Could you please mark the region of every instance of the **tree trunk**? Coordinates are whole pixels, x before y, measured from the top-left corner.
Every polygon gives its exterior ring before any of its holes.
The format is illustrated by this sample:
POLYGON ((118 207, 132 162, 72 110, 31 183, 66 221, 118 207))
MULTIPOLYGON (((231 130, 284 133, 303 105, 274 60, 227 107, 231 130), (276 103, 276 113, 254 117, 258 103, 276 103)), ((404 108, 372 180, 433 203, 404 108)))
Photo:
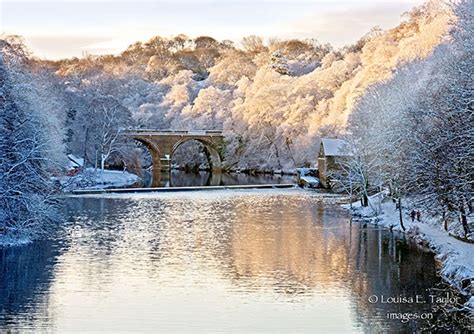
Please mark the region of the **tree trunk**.
POLYGON ((352 204, 353 198, 352 183, 350 186, 349 198, 350 204, 350 208, 352 212, 353 206, 352 204))
POLYGON ((465 237, 466 238, 467 238, 469 233, 470 233, 465 210, 463 201, 461 201, 460 206, 460 213, 461 223, 464 231, 465 237))
POLYGON ((398 200, 399 216, 400 221, 400 225, 403 231, 404 231, 407 229, 404 227, 402 213, 401 196, 400 198, 399 196, 398 200))
POLYGON ((281 168, 280 157, 279 151, 277 146, 275 145, 274 145, 276 157, 277 159, 278 166, 279 170, 281 168))
POLYGON ((102 172, 104 171, 105 167, 105 162, 106 158, 104 154, 101 154, 101 168, 102 172))
POLYGON ((363 207, 367 207, 368 205, 368 196, 365 194, 363 194, 362 201, 362 205, 363 207))
POLYGON ((88 159, 87 152, 88 142, 88 138, 89 128, 86 128, 85 133, 84 149, 83 164, 82 168, 85 169, 87 165, 88 159))
POLYGON ((448 231, 448 222, 446 218, 446 212, 444 211, 443 210, 442 217, 444 223, 444 227, 445 231, 448 231))

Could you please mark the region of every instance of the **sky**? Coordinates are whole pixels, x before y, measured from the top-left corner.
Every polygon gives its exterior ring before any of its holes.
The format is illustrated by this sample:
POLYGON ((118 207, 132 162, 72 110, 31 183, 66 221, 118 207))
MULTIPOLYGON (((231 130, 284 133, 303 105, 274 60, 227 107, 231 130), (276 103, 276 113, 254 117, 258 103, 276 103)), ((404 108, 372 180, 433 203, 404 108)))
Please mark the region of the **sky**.
POLYGON ((395 26, 400 22, 402 14, 413 7, 422 4, 424 0, 373 0, 369 1, 343 0, 334 1, 326 0, 193 0, 98 0, 0 0, 0 31, 4 34, 22 35, 34 55, 42 58, 55 59, 92 54, 120 53, 129 45, 137 41, 145 41, 154 36, 170 37, 182 33, 190 37, 205 35, 211 36, 219 40, 230 39, 238 44, 242 37, 250 35, 258 35, 267 38, 315 38, 322 42, 328 42, 337 48, 354 42, 375 26, 387 29, 395 26))

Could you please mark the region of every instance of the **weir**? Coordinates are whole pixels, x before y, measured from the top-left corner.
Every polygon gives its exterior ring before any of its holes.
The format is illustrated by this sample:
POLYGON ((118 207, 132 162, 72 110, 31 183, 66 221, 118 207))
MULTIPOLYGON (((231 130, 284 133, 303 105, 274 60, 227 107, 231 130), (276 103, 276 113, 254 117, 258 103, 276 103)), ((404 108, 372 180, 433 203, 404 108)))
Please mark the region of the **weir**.
POLYGON ((116 193, 133 193, 156 192, 172 192, 195 191, 222 190, 250 189, 273 189, 296 188, 296 184, 261 184, 259 185, 239 185, 217 186, 205 186, 183 187, 165 187, 143 188, 128 188, 106 189, 99 189, 75 190, 71 191, 71 195, 91 195, 95 194, 116 193))

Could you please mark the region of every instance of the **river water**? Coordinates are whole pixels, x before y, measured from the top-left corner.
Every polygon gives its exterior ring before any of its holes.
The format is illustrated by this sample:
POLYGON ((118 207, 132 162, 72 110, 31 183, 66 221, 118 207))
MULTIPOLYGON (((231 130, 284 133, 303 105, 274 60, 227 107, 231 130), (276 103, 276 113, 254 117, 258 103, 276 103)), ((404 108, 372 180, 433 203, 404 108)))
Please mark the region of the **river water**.
POLYGON ((153 176, 149 173, 145 171, 142 171, 142 180, 131 186, 134 187, 184 187, 207 186, 245 185, 268 184, 280 184, 284 183, 291 184, 296 184, 296 176, 292 175, 273 174, 261 174, 251 175, 243 173, 211 173, 208 171, 188 172, 173 169, 169 172, 161 172, 157 173, 153 176))
POLYGON ((420 320, 403 321, 388 318, 392 312, 430 313, 434 305, 428 299, 429 290, 439 282, 432 255, 420 251, 401 236, 383 229, 350 222, 349 214, 327 195, 290 189, 286 190, 246 190, 151 194, 113 195, 106 197, 70 197, 66 199, 65 228, 49 241, 36 242, 28 246, 0 250, 0 330, 71 332, 77 331, 138 332, 240 333, 257 332, 320 333, 389 332, 418 329, 424 322, 420 320), (421 295, 427 303, 390 304, 380 302, 381 297, 412 296, 421 295))

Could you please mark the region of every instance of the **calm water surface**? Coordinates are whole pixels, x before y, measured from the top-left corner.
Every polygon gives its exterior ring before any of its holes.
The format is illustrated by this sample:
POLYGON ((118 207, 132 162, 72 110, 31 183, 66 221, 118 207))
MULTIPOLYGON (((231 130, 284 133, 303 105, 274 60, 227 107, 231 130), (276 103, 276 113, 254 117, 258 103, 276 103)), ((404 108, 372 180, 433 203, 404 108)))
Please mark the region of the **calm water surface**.
POLYGON ((149 172, 143 171, 142 180, 131 187, 179 187, 204 186, 246 185, 267 184, 280 184, 284 183, 289 184, 296 184, 296 176, 292 175, 270 174, 262 174, 252 175, 241 173, 211 173, 207 171, 187 172, 180 170, 172 170, 169 172, 160 172, 153 176, 149 172))
POLYGON ((428 312, 431 304, 394 305, 368 302, 368 296, 423 295, 438 282, 432 255, 418 251, 401 237, 384 230, 349 222, 349 215, 336 204, 318 194, 296 190, 246 190, 109 196, 67 198, 67 228, 53 240, 35 243, 26 247, 0 250, 0 329, 64 332, 79 331, 138 332, 262 332, 319 333, 342 332, 393 332, 401 328, 407 330, 418 328, 420 321, 403 324, 398 320, 387 320, 387 312, 428 312))

